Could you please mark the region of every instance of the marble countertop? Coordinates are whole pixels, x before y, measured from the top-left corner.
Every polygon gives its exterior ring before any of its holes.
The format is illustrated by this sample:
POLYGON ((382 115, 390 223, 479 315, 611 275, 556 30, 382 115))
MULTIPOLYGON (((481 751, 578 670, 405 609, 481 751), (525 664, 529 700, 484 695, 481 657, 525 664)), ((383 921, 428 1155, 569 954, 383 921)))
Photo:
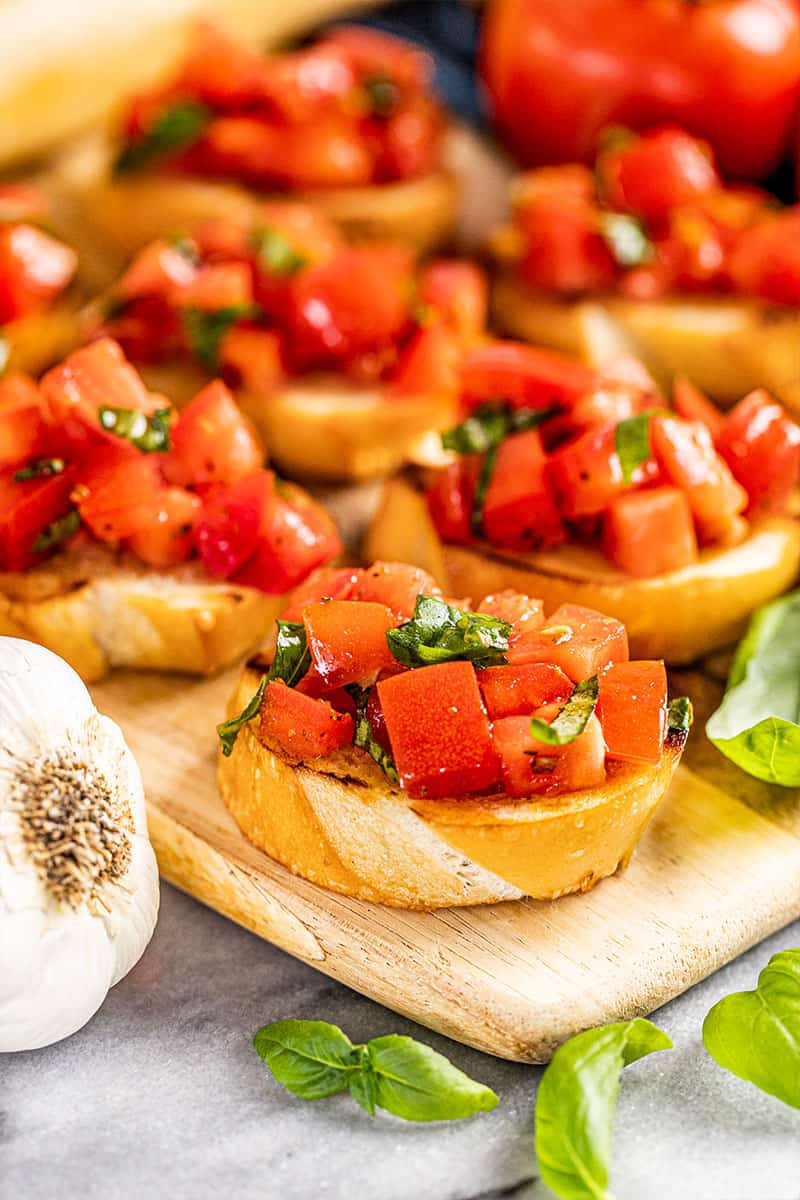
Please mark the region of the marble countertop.
MULTIPOLYGON (((228 1200, 418 1200, 543 1200, 551 1194, 536 1180, 532 1118, 539 1069, 498 1061, 419 1028, 291 958, 165 885, 155 938, 135 971, 112 991, 100 1012, 85 1029, 61 1044, 37 1052, 0 1056, 0 1200, 228 1200), (427 1041, 498 1092, 501 1104, 493 1113, 450 1124, 416 1126, 382 1115, 370 1120, 345 1094, 312 1104, 288 1095, 270 1076, 251 1048, 251 1035, 261 1024, 288 1016, 325 1019, 339 1024, 357 1042, 387 1032, 406 1032, 427 1041)), ((800 1196, 800 1114, 721 1071, 703 1051, 699 1033, 706 1010, 727 991, 751 987, 771 952, 800 943, 798 922, 658 1012, 655 1019, 676 1041, 675 1052, 656 1055, 628 1069, 623 1078, 616 1126, 613 1181, 616 1200, 798 1200, 800 1196)))

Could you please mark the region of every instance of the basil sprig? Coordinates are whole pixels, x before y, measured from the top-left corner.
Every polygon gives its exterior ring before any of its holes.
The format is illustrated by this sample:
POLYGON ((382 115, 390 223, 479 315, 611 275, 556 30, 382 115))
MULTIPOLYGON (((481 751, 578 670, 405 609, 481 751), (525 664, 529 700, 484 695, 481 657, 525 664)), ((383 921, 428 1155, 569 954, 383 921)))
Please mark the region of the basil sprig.
POLYGON ((654 260, 654 247, 641 220, 629 214, 608 211, 600 214, 600 231, 618 266, 624 269, 628 269, 647 264, 654 260))
POLYGON ((40 458, 30 463, 25 467, 15 472, 13 476, 13 482, 23 482, 38 478, 49 477, 62 474, 66 466, 65 460, 61 458, 40 458))
POLYGON ((72 509, 68 513, 49 524, 37 537, 34 542, 32 548, 35 553, 43 553, 59 546, 71 537, 81 527, 81 519, 77 509, 72 509))
POLYGON ((535 1138, 537 1159, 542 1180, 561 1200, 611 1200, 608 1185, 615 1108, 622 1069, 646 1055, 673 1047, 670 1038, 648 1020, 638 1018, 588 1030, 573 1037, 559 1048, 545 1071, 538 1089, 535 1117, 535 1138))
POLYGON ((174 105, 163 112, 149 129, 123 146, 116 157, 113 169, 116 174, 123 174, 144 168, 166 155, 187 149, 200 138, 213 118, 212 111, 205 106, 193 101, 186 101, 174 105))
POLYGON ((539 718, 531 718, 531 733, 534 739, 547 745, 562 746, 572 743, 583 733, 589 720, 595 711, 599 693, 599 677, 595 675, 577 684, 572 694, 564 704, 552 722, 548 723, 539 718))
POLYGON ((366 708, 372 689, 368 688, 364 689, 354 685, 347 689, 355 700, 357 712, 353 744, 367 752, 383 771, 387 778, 396 785, 399 781, 399 776, 391 753, 375 738, 371 724, 366 713, 366 708))
POLYGON ((293 688, 307 672, 311 661, 304 624, 278 620, 276 648, 270 669, 262 678, 254 695, 240 713, 217 725, 217 733, 221 743, 224 757, 230 756, 242 727, 258 715, 268 682, 281 680, 293 688))
POLYGON ((761 780, 787 787, 800 787, 800 591, 795 591, 764 606, 755 614, 734 658, 722 703, 706 722, 706 733, 717 749, 743 770, 761 780))
POLYGON ((267 227, 257 227, 251 234, 251 241, 259 266, 269 275, 280 277, 291 277, 308 264, 308 259, 297 251, 286 236, 277 230, 267 227))
POLYGON ((258 715, 268 681, 268 676, 264 675, 261 680, 256 691, 240 713, 217 725, 216 731, 221 743, 223 756, 230 757, 242 727, 258 715))
POLYGON ((98 418, 102 428, 129 442, 144 453, 166 453, 170 447, 170 429, 171 409, 158 409, 150 415, 138 410, 112 407, 100 407, 98 411, 98 418))
POLYGON ((438 598, 420 595, 416 601, 413 619, 396 628, 388 630, 386 636, 391 653, 400 662, 409 667, 417 667, 457 660, 466 660, 481 666, 499 665, 504 663, 512 627, 508 622, 494 616, 461 610, 438 598))
POLYGON ((493 1109, 499 1100, 491 1089, 469 1078, 442 1055, 412 1038, 395 1035, 374 1038, 364 1044, 354 1045, 339 1027, 326 1022, 288 1019, 271 1023, 258 1030, 253 1040, 256 1051, 278 1081, 290 1092, 305 1099, 318 1100, 347 1090, 362 1108, 373 1116, 377 1107, 407 1120, 422 1122, 459 1119, 493 1109))
POLYGON ((618 423, 615 430, 615 449, 621 465, 623 479, 626 484, 631 482, 637 469, 651 457, 650 426, 652 411, 637 414, 618 423))
POLYGON ((219 364, 219 353, 221 341, 229 328, 239 320, 257 317, 261 311, 258 306, 251 304, 236 304, 225 306, 216 310, 206 310, 191 306, 181 309, 181 317, 185 336, 191 350, 208 370, 216 370, 219 364))

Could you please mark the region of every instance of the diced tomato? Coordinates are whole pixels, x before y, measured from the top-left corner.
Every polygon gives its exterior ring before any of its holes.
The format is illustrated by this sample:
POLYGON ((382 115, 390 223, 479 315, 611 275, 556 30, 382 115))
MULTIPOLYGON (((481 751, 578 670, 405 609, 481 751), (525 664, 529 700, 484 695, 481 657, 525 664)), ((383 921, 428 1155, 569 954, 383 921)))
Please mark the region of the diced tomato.
POLYGON ((265 455, 263 446, 251 422, 238 408, 229 389, 220 380, 214 380, 201 390, 180 414, 173 428, 171 437, 172 447, 168 468, 169 475, 174 482, 184 486, 220 483, 231 484, 257 471, 263 464, 265 455))
POLYGON ((654 416, 651 421, 651 442, 655 456, 667 480, 685 492, 701 539, 705 543, 725 540, 732 525, 740 513, 747 507, 748 499, 747 493, 734 478, 725 462, 715 450, 708 427, 699 422, 690 422, 670 417, 654 416))
POLYGON ((517 267, 521 278, 532 288, 572 295, 610 289, 618 278, 619 271, 608 243, 601 233, 601 214, 595 202, 564 194, 560 197, 544 197, 535 199, 518 211, 517 220, 524 237, 524 252, 517 267))
POLYGON ((185 308, 196 308, 209 312, 215 312, 222 309, 250 305, 253 300, 252 273, 247 263, 231 262, 205 264, 198 268, 193 277, 175 291, 174 298, 177 304, 185 308))
MULTIPOLYGON (((518 797, 536 794, 545 795, 576 791, 601 786, 605 780, 605 748, 600 723, 594 715, 590 718, 582 734, 574 741, 563 746, 550 746, 536 741, 531 737, 531 716, 508 716, 495 721, 492 728, 493 743, 501 761, 503 786, 508 795, 518 797)), ((554 711, 545 709, 536 714, 542 719, 553 719, 554 711)))
POLYGON ((502 441, 497 451, 494 469, 485 495, 482 516, 483 527, 490 544, 522 551, 530 551, 554 546, 565 540, 566 535, 550 488, 546 471, 547 457, 543 448, 540 434, 535 428, 508 436, 502 441))
POLYGON ((608 755, 613 758, 657 764, 661 758, 666 731, 667 709, 667 679, 663 661, 633 661, 613 664, 600 673, 597 714, 601 723, 608 755))
POLYGON ((489 717, 493 720, 532 712, 545 704, 566 701, 573 692, 574 685, 559 667, 551 663, 527 663, 517 666, 510 665, 486 668, 478 672, 478 680, 489 717))
POLYGON ((101 452, 80 468, 79 481, 72 495, 82 520, 98 540, 112 542, 130 538, 141 531, 152 527, 157 509, 156 497, 164 485, 157 456, 142 454, 133 449, 121 446, 101 452))
POLYGON ((500 766, 492 746, 489 722, 482 701, 474 669, 469 662, 453 661, 401 673, 379 682, 377 688, 394 759, 402 785, 411 796, 443 797, 484 790, 497 782, 500 766))
POLYGON ((70 495, 72 481, 68 472, 21 482, 13 479, 14 469, 0 473, 0 569, 13 572, 24 571, 36 562, 39 556, 33 547, 38 538, 51 524, 70 512, 70 495))
POLYGON ((375 183, 420 177, 433 171, 439 163, 445 122, 438 102, 428 95, 407 96, 387 118, 379 118, 382 136, 373 174, 375 183))
POLYGON ((715 442, 722 430, 726 418, 686 376, 677 376, 673 384, 673 401, 675 409, 684 420, 700 422, 706 426, 715 442))
POLYGON ((728 413, 718 440, 717 448, 736 478, 746 490, 750 501, 750 511, 784 511, 800 481, 800 427, 767 392, 759 389, 744 398, 728 413))
POLYGON ((163 405, 163 400, 150 394, 135 369, 127 362, 120 346, 109 338, 102 338, 70 354, 63 362, 46 373, 40 383, 41 393, 53 425, 66 425, 68 436, 83 429, 95 434, 100 433, 113 443, 120 441, 113 433, 103 434, 98 415, 100 408, 108 407, 140 411, 150 414, 163 405))
POLYGON ((472 539, 471 522, 476 482, 480 469, 480 455, 470 455, 462 457, 438 471, 426 494, 429 511, 439 536, 445 541, 458 544, 468 544, 472 539))
POLYGON ((221 340, 219 348, 219 360, 226 379, 253 395, 269 396, 285 377, 282 356, 280 335, 274 331, 236 322, 226 331, 221 340))
POLYGON ((512 341, 495 341, 467 352, 462 360, 460 375, 464 402, 470 406, 490 400, 506 401, 516 408, 545 408, 553 406, 568 406, 596 385, 597 371, 575 359, 547 350, 512 341))
POLYGON ((38 389, 34 381, 25 375, 14 373, 0 379, 0 468, 12 465, 20 465, 44 452, 46 447, 46 429, 38 389))
POLYGON ((399 86, 421 88, 429 82, 433 67, 429 54, 405 40, 380 31, 358 26, 341 26, 328 32, 321 43, 323 49, 336 51, 363 77, 386 76, 399 86))
POLYGON ((413 615, 417 597, 422 594, 429 596, 441 596, 441 591, 433 577, 423 569, 402 563, 389 563, 377 561, 360 572, 348 599, 375 602, 388 608, 399 622, 410 619, 413 615))
POLYGON ((383 604, 353 600, 330 600, 307 605, 303 611, 303 621, 305 625, 312 659, 318 673, 327 688, 333 689, 356 683, 363 687, 371 686, 384 666, 390 665, 393 659, 386 637, 387 632, 398 623, 388 608, 383 604))
POLYGON ((544 625, 516 638, 508 653, 508 662, 517 665, 528 663, 552 663, 560 667, 575 683, 589 678, 611 663, 628 660, 627 632, 622 622, 582 606, 568 603, 562 605, 548 617, 544 625))
POLYGON ((616 447, 616 432, 614 427, 604 426, 582 434, 551 455, 547 465, 547 475, 561 513, 566 518, 572 520, 601 513, 606 509, 613 499, 631 487, 640 485, 657 474, 657 466, 651 458, 635 469, 630 483, 626 485, 616 447))
POLYGON ((206 571, 214 577, 228 578, 253 555, 258 544, 265 510, 271 505, 274 495, 274 477, 270 471, 259 471, 230 485, 212 489, 205 498, 203 513, 197 525, 195 539, 200 558, 206 571))
POLYGON ((158 239, 142 249, 121 277, 114 289, 116 295, 128 300, 144 296, 171 296, 175 290, 186 287, 194 278, 197 272, 197 261, 190 242, 178 242, 158 239))
POLYGON ((152 516, 146 525, 128 539, 128 549, 144 562, 156 567, 163 568, 173 566, 188 559, 191 555, 194 547, 193 536, 195 525, 201 515, 202 503, 199 497, 179 487, 169 486, 159 488, 151 494, 152 516))
POLYGON ((322 567, 315 570, 293 590, 289 603, 281 616, 282 621, 301 622, 303 610, 308 604, 323 600, 346 600, 351 598, 354 589, 363 573, 361 568, 338 567, 322 567))
POLYGON ((697 542, 690 504, 686 493, 675 487, 661 486, 622 495, 611 503, 604 517, 603 544, 607 557, 624 572, 636 578, 647 578, 680 570, 698 560, 697 542))
POLYGON ((456 260, 437 260, 424 267, 419 279, 419 296, 422 303, 435 309, 461 341, 468 342, 482 333, 486 326, 488 307, 488 285, 485 273, 473 261, 456 260))
POLYGON ((289 687, 280 679, 267 684, 260 711, 259 738, 270 746, 275 745, 284 753, 302 761, 328 755, 353 741, 354 725, 352 715, 337 710, 326 700, 311 697, 289 687))
POLYGON ((389 382, 388 395, 425 397, 445 393, 455 393, 458 386, 458 364, 460 352, 456 334, 441 320, 436 320, 416 330, 403 349, 389 382))
POLYGON ((0 324, 40 311, 51 303, 66 287, 73 278, 77 265, 77 256, 73 250, 36 227, 25 224, 0 225, 0 324))
POLYGON ((265 61, 259 52, 233 39, 214 24, 197 21, 193 27, 189 50, 180 72, 179 85, 181 92, 191 95, 215 108, 223 109, 251 102, 259 97, 265 61))
POLYGON ((597 170, 604 201, 608 207, 632 213, 649 222, 657 223, 666 219, 671 211, 717 188, 721 184, 708 147, 682 130, 673 128, 664 128, 640 137, 633 137, 618 147, 602 151, 598 158, 597 170))
POLYGON ((510 589, 498 593, 488 595, 476 606, 476 611, 496 616, 515 626, 515 634, 519 634, 544 623, 544 614, 542 601, 510 589))
POLYGON ((343 234, 333 221, 319 208, 292 200, 284 201, 277 200, 266 202, 260 206, 254 221, 256 231, 263 230, 275 232, 285 239, 307 266, 330 258, 344 246, 343 234))
POLYGON ((800 304, 800 207, 795 206, 782 213, 770 216, 740 233, 727 258, 727 271, 735 289, 742 294, 763 299, 775 303, 795 306, 800 304))

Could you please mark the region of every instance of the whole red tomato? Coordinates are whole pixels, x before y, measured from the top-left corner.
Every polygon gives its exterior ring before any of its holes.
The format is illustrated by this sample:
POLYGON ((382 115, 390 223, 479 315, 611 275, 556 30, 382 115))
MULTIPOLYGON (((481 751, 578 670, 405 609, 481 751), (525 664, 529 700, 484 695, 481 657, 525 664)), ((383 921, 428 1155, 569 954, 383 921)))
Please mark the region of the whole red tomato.
POLYGON ((481 54, 483 78, 492 100, 497 127, 525 165, 592 159, 598 131, 613 123, 640 129, 666 122, 680 125, 711 142, 725 176, 759 179, 775 168, 787 146, 800 93, 800 5, 791 0, 490 0, 485 21, 481 54))

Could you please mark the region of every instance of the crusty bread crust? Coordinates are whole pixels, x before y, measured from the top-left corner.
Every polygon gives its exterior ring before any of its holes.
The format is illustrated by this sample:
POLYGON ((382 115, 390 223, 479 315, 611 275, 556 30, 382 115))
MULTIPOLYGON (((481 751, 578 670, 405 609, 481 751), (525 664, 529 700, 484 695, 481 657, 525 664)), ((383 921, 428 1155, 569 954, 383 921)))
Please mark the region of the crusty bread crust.
MULTIPOLYGON (((258 740, 253 724, 242 729, 230 758, 220 756, 218 779, 224 801, 247 838, 294 873, 333 890, 391 906, 420 909, 488 903, 528 896, 546 900, 587 889, 627 864, 640 837, 669 784, 681 755, 684 737, 668 743, 657 767, 613 763, 603 787, 551 799, 511 800, 504 796, 419 801, 392 787, 366 753, 352 747, 311 762, 292 761, 258 740)), ((241 711, 258 686, 259 671, 245 669, 229 706, 229 714, 241 711)))
POLYGON ((208 579, 197 566, 191 564, 168 571, 157 571, 96 544, 58 555, 23 574, 0 574, 0 633, 39 642, 64 658, 87 681, 98 680, 114 667, 171 671, 202 675, 211 674, 232 663, 261 641, 286 602, 286 596, 268 596, 254 589, 208 579))
POLYGON ((615 569, 597 550, 569 545, 533 554, 516 554, 482 545, 465 547, 442 543, 431 520, 425 500, 409 477, 396 477, 384 486, 383 496, 365 542, 364 555, 367 560, 408 561, 431 572, 448 595, 469 597, 474 604, 490 593, 510 587, 543 600, 546 613, 566 602, 579 603, 620 619, 626 626, 633 658, 664 658, 671 666, 689 663, 712 651, 733 643, 741 634, 753 610, 790 588, 800 572, 800 522, 790 518, 768 517, 754 523, 746 540, 732 548, 702 551, 699 562, 680 571, 647 579, 634 579, 615 569))

